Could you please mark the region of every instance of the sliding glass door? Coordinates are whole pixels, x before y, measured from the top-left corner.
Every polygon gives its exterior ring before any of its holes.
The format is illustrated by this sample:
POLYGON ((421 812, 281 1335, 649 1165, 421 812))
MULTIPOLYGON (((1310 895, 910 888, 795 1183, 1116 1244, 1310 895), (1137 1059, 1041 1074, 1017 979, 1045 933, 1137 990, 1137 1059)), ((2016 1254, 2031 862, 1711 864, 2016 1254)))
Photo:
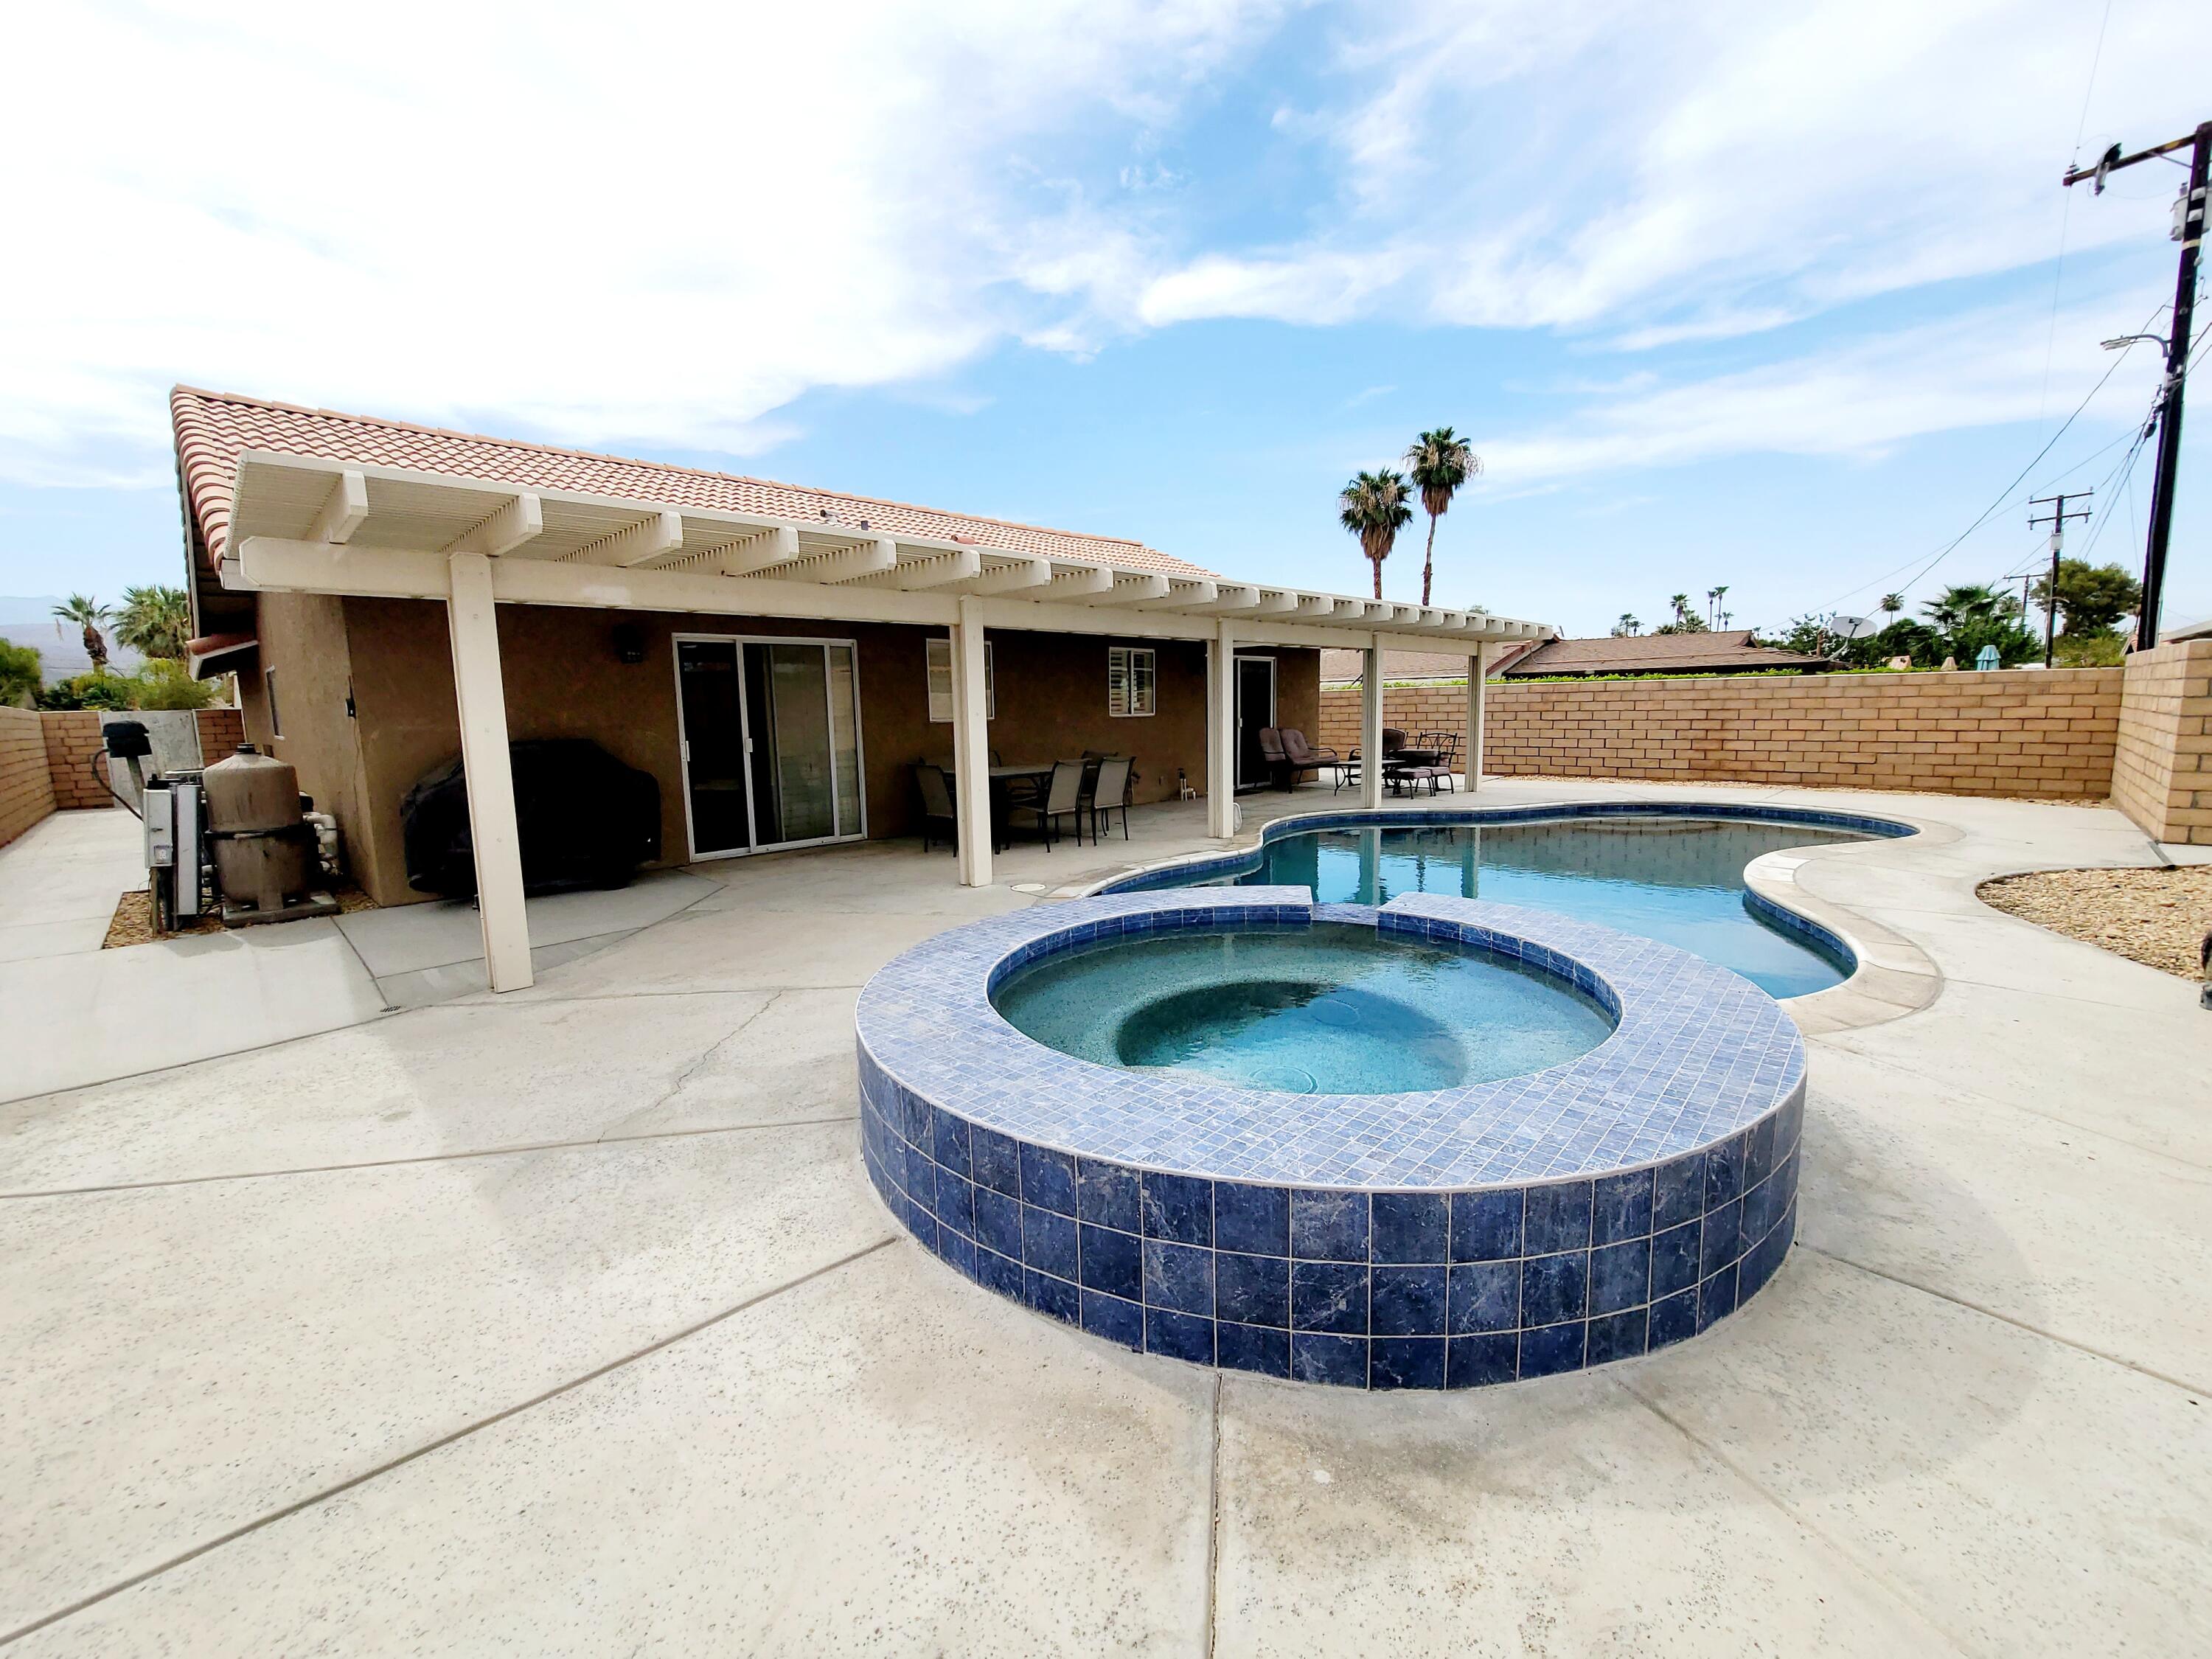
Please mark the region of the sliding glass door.
POLYGON ((851 641, 678 635, 675 654, 690 856, 708 858, 860 837, 866 832, 855 647, 851 641))

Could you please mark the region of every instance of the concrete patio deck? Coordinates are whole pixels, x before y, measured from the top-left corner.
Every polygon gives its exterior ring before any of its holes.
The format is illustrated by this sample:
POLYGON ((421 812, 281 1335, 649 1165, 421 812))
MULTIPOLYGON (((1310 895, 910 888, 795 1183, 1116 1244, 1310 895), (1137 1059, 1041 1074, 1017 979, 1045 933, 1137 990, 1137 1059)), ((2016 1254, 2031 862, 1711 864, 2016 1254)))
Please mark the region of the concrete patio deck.
MULTIPOLYGON (((950 854, 881 844, 704 866, 685 908, 542 972, 527 993, 464 995, 335 1030, 0 1106, 0 1646, 27 1654, 759 1653, 2198 1654, 2212 1648, 2212 1024, 2190 985, 1982 907, 1975 882, 2015 869, 2159 860, 2117 812, 1957 798, 1503 781, 1484 802, 1655 798, 1840 805, 1929 824, 1924 837, 1826 849, 1786 873, 1814 903, 1866 924, 1935 999, 1807 1020, 1812 1086, 1798 1248, 1755 1304, 1699 1340, 1601 1371, 1443 1397, 1372 1396, 1194 1370, 1052 1326, 958 1279, 903 1236, 868 1188, 857 1161, 850 1011, 866 976, 915 939, 1145 859, 1207 846, 1194 809, 1137 813, 1129 847, 1024 848, 1000 860, 997 886, 958 889, 950 854)), ((76 1033, 4 984, 9 1068, 76 1033)), ((1327 789, 1248 800, 1252 813, 1330 805, 1327 789)), ((78 944, 89 919, 58 912, 20 923, 78 944)))

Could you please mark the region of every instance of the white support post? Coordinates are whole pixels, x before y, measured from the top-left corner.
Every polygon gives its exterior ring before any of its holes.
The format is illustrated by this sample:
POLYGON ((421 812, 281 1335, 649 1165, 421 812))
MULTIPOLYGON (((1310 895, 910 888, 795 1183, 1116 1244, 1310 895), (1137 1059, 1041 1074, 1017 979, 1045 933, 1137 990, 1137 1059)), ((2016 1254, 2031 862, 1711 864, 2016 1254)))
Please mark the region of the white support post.
POLYGON ((1234 628, 1226 619, 1220 622, 1208 643, 1207 673, 1208 698, 1206 723, 1208 833, 1217 838, 1229 838, 1236 834, 1235 773, 1236 750, 1234 628))
POLYGON ((1468 738, 1465 764, 1466 787, 1470 793, 1480 791, 1483 770, 1486 694, 1486 675, 1491 647, 1480 645, 1468 660, 1469 678, 1468 707, 1468 738))
POLYGON ((981 602, 968 597, 959 601, 958 620, 951 629, 954 759, 958 852, 962 884, 976 888, 991 884, 993 851, 984 625, 981 602))
POLYGON ((1361 782, 1363 807, 1370 811, 1380 809, 1382 799, 1382 654, 1379 636, 1370 636, 1370 642, 1364 651, 1362 677, 1362 704, 1361 782))
POLYGON ((447 611, 469 814, 489 985, 495 993, 524 989, 533 983, 490 560, 480 553, 461 553, 451 557, 447 611))

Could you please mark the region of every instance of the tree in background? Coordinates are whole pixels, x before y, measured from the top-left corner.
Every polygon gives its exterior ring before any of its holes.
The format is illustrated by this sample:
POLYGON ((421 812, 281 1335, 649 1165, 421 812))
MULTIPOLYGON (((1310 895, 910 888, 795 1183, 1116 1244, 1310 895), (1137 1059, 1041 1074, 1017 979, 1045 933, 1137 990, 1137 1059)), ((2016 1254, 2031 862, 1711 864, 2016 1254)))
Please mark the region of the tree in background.
POLYGON ((109 652, 100 625, 111 617, 111 610, 88 595, 72 594, 66 601, 53 607, 57 636, 61 638, 64 623, 75 623, 81 626, 83 646, 95 674, 106 672, 109 652))
POLYGON ((1883 595, 1880 602, 1880 609, 1885 613, 1893 617, 1903 611, 1905 602, 1901 593, 1893 592, 1883 595))
POLYGON ((1396 535, 1412 519, 1407 480, 1397 471, 1386 469, 1380 471, 1360 471, 1345 486, 1340 495, 1340 520, 1343 527, 1358 537, 1363 554, 1370 560, 1373 569, 1373 598, 1382 599, 1382 564, 1393 548, 1396 535))
POLYGON ((1412 484, 1419 490, 1422 504, 1430 520, 1422 582, 1421 602, 1424 607, 1431 604, 1434 540, 1437 520, 1447 511, 1457 489, 1482 471, 1482 460, 1449 426, 1421 433, 1406 453, 1405 462, 1412 484))
MULTIPOLYGON (((2117 634, 2122 620, 2134 617, 2142 603, 2141 583, 2117 562, 2093 567, 2084 562, 2061 557, 2057 573, 2057 605, 2063 634, 2077 640, 2117 634)), ((2037 606, 2048 610, 2052 580, 2048 574, 2035 581, 2032 591, 2037 606)))
POLYGON ((1631 613, 1623 611, 1611 630, 1611 637, 1632 637, 1640 634, 1642 625, 1639 619, 1631 613))
POLYGON ((2009 666, 2040 655, 2040 643, 2022 626, 2021 602, 2008 593, 2001 593, 1983 583, 1950 586, 1922 607, 1941 638, 1944 653, 1963 666, 1971 666, 1985 644, 1996 647, 2001 665, 2009 666))
POLYGON ((37 649, 0 639, 0 706, 33 708, 43 683, 42 660, 37 649))
POLYGON ((183 588, 156 585, 126 587, 114 631, 118 641, 149 659, 183 660, 190 628, 189 600, 183 588))
POLYGON ((1673 620, 1654 629, 1654 635, 1660 635, 1705 633, 1711 630, 1706 620, 1689 610, 1690 598, 1688 592, 1678 592, 1671 596, 1668 602, 1673 612, 1673 620))

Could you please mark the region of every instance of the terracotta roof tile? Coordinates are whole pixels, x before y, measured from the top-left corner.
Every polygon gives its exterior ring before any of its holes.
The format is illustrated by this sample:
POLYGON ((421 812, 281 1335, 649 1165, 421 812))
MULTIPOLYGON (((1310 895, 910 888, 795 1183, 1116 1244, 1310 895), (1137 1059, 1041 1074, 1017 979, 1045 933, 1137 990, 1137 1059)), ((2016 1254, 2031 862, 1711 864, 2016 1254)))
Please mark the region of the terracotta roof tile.
POLYGON ((969 541, 981 547, 1194 576, 1214 574, 1132 540, 1091 536, 650 461, 618 458, 289 404, 179 386, 170 393, 173 422, 182 486, 212 562, 220 561, 228 538, 239 454, 252 449, 465 477, 527 488, 563 489, 684 507, 763 514, 804 520, 818 520, 825 506, 841 523, 866 520, 878 529, 921 537, 969 541))
POLYGON ((1737 669, 1818 669, 1832 665, 1825 659, 1752 643, 1751 629, 1717 632, 1553 640, 1517 660, 1505 671, 1509 677, 1535 677, 1552 674, 1705 672, 1737 669))
MULTIPOLYGON (((1383 654, 1383 678, 1386 684, 1431 680, 1464 680, 1468 673, 1468 650, 1417 651, 1387 649, 1383 654)), ((1362 677, 1364 653, 1358 649, 1329 647, 1321 653, 1321 675, 1323 684, 1355 683, 1362 677)), ((1496 648, 1492 658, 1492 675, 1522 654, 1536 647, 1540 641, 1518 640, 1496 648)))

